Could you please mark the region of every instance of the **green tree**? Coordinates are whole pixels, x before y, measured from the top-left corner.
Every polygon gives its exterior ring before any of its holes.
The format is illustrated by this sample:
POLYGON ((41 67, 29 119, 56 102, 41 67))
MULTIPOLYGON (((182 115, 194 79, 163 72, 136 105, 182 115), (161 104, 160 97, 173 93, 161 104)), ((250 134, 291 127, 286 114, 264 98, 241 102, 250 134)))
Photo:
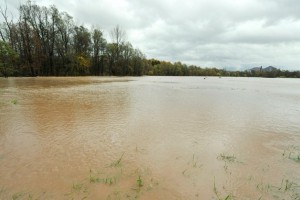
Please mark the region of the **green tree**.
POLYGON ((15 72, 14 65, 17 59, 17 55, 14 50, 10 47, 10 45, 2 41, 0 41, 0 74, 1 72, 2 76, 7 77, 15 72))
POLYGON ((57 53, 56 61, 57 60, 58 61, 55 69, 56 71, 56 75, 59 76, 62 70, 65 75, 68 74, 70 69, 71 69, 70 65, 72 65, 72 38, 74 30, 74 26, 73 18, 67 13, 63 12, 58 15, 56 21, 56 26, 57 32, 55 36, 56 36, 55 45, 57 53))
POLYGON ((92 71, 94 75, 103 75, 104 69, 104 53, 106 49, 106 45, 107 43, 103 36, 103 33, 98 29, 94 29, 92 32, 92 62, 93 60, 92 67, 92 71))
POLYGON ((75 52, 73 60, 75 65, 72 69, 73 74, 80 75, 85 75, 89 73, 88 68, 90 65, 89 56, 90 58, 91 46, 91 35, 87 28, 83 26, 77 27, 77 26, 73 29, 75 30, 74 37, 74 50, 75 52))

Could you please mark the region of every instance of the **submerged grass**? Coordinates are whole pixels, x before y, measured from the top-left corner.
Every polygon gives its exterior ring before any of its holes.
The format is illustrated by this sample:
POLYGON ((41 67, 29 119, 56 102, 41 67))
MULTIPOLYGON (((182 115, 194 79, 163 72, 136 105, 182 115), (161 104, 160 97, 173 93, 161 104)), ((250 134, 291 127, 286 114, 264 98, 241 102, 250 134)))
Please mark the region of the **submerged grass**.
POLYGON ((300 148, 299 146, 295 146, 294 145, 290 146, 286 149, 284 151, 282 155, 285 158, 287 158, 297 163, 300 163, 300 148))
POLYGON ((25 194, 24 192, 19 192, 12 195, 12 200, 17 200, 22 198, 26 195, 25 194))
POLYGON ((112 185, 116 183, 118 178, 117 177, 121 176, 123 172, 122 168, 121 171, 114 169, 108 169, 108 167, 120 167, 122 164, 122 160, 125 153, 126 152, 124 152, 119 159, 118 159, 105 167, 102 171, 98 170, 95 173, 94 171, 90 169, 89 182, 92 183, 103 183, 108 185, 112 185), (113 171, 112 173, 110 172, 113 171))
POLYGON ((72 188, 72 189, 76 191, 80 191, 83 187, 83 184, 81 183, 73 183, 72 188))
POLYGON ((224 195, 224 196, 220 194, 220 193, 217 189, 216 184, 214 179, 214 185, 213 190, 218 200, 233 200, 234 198, 235 197, 231 194, 224 195))
MULTIPOLYGON (((123 164, 125 152, 120 157, 109 165, 110 161, 95 170, 90 169, 90 174, 87 173, 83 180, 76 182, 69 186, 71 190, 69 199, 89 199, 90 192, 100 187, 104 187, 110 192, 108 196, 98 199, 137 199, 147 192, 158 187, 158 182, 149 177, 151 177, 151 173, 150 169, 138 168, 133 174, 131 170, 123 172, 123 167, 117 168, 123 164), (130 187, 124 187, 123 180, 127 183, 130 181, 128 185, 130 187), (110 169, 106 166, 112 167, 110 169), (93 183, 100 183, 98 185, 93 183)), ((276 187, 271 184, 265 184, 254 179, 253 176, 249 176, 247 180, 250 181, 253 189, 257 188, 255 195, 257 194, 256 198, 251 199, 264 199, 265 196, 269 196, 279 199, 283 199, 300 200, 299 185, 288 179, 282 179, 281 184, 279 179, 276 185, 280 187, 276 187)), ((213 186, 213 191, 210 191, 214 199, 221 200, 229 200, 240 199, 240 193, 236 193, 235 187, 233 191, 227 188, 225 183, 219 182, 218 185, 214 179, 213 186)), ((199 162, 201 158, 193 154, 193 156, 188 158, 188 167, 181 173, 185 176, 189 176, 193 177, 193 172, 198 172, 199 162)), ((230 163, 239 162, 235 155, 219 154, 217 159, 225 162, 225 165, 230 167, 230 163)), ((17 193, 12 196, 10 194, 10 199, 34 199, 23 193, 17 193)), ((202 197, 200 192, 196 194, 197 199, 202 197)), ((235 176, 227 176, 231 179, 235 176)), ((288 156, 289 155, 286 151, 284 154, 288 156)), ((1 189, 0 191, 0 200, 1 198, 1 189)), ((222 177, 219 181, 224 180, 222 177)), ((163 185, 164 188, 167 185, 163 185)))
MULTIPOLYGON (((280 184, 279 186, 273 185, 269 183, 265 183, 261 182, 260 183, 256 185, 256 189, 263 193, 262 194, 262 195, 266 195, 273 198, 274 199, 279 199, 296 200, 300 200, 300 186, 292 180, 283 178, 285 179, 282 179, 280 184)), ((261 195, 260 199, 264 199, 262 197, 261 195)))
POLYGON ((114 173, 113 174, 103 170, 104 171, 96 170, 98 171, 94 171, 90 169, 89 179, 89 183, 103 183, 108 185, 112 185, 116 183, 118 178, 117 177, 121 175, 114 171, 113 169, 114 173))
POLYGON ((265 184, 261 182, 262 183, 258 183, 256 186, 257 189, 262 192, 267 192, 273 187, 269 184, 265 184))
POLYGON ((81 200, 89 198, 88 197, 88 196, 89 191, 88 186, 85 178, 84 180, 72 184, 71 191, 68 193, 64 194, 65 197, 68 197, 68 199, 81 199, 81 200))
POLYGON ((119 159, 113 162, 108 166, 111 167, 120 167, 121 166, 121 162, 123 157, 125 153, 126 152, 124 152, 119 159))
POLYGON ((199 171, 197 171, 203 167, 203 164, 200 163, 200 161, 199 157, 194 154, 193 155, 191 161, 188 162, 187 164, 188 164, 187 168, 186 168, 181 172, 183 176, 188 177, 186 178, 190 178, 199 173, 199 171))
POLYGON ((109 177, 102 179, 103 183, 110 185, 114 184, 115 182, 116 184, 116 177, 109 177))
POLYGON ((90 175, 89 179, 90 183, 97 183, 101 182, 101 179, 98 177, 90 175))
POLYGON ((139 188, 142 187, 143 187, 144 183, 141 177, 142 176, 138 176, 138 177, 137 181, 136 179, 137 185, 139 188))
POLYGON ((292 181, 291 181, 287 179, 283 179, 281 183, 281 185, 279 189, 277 189, 285 192, 289 191, 293 191, 295 189, 300 188, 300 186, 292 181))
POLYGON ((237 159, 235 155, 226 155, 222 153, 216 158, 223 161, 232 163, 233 162, 237 162, 237 159))
POLYGON ((18 103, 17 99, 12 99, 11 102, 12 104, 16 105, 18 103))
POLYGON ((193 153, 192 160, 187 163, 189 166, 185 169, 182 171, 182 175, 189 178, 191 177, 192 173, 196 172, 197 174, 196 170, 197 170, 203 167, 203 164, 200 164, 200 160, 199 162, 200 159, 194 154, 193 153))
POLYGON ((193 154, 192 164, 193 168, 201 168, 202 166, 202 164, 199 164, 199 159, 196 159, 195 154, 193 154))
POLYGON ((117 178, 115 177, 111 177, 101 178, 94 175, 91 175, 91 173, 89 179, 90 183, 102 183, 106 184, 111 185, 115 184, 117 182, 117 178))

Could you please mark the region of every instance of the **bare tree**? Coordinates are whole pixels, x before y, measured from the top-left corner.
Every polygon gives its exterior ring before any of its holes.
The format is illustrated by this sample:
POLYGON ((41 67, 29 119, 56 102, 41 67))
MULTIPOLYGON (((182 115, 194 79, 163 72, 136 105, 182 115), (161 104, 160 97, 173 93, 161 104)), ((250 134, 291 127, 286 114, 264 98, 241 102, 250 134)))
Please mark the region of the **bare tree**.
POLYGON ((126 35, 125 31, 121 29, 119 25, 117 25, 110 33, 111 38, 113 43, 117 45, 119 45, 125 41, 126 39, 126 35))
POLYGON ((110 34, 112 41, 112 45, 110 48, 111 52, 109 68, 110 73, 118 73, 119 71, 123 71, 119 68, 122 68, 120 61, 121 49, 122 44, 125 43, 126 37, 126 33, 117 25, 110 33, 110 34))
POLYGON ((70 69, 68 66, 71 62, 72 58, 71 54, 72 40, 74 29, 75 24, 74 26, 73 18, 68 14, 64 12, 57 15, 56 24, 57 33, 56 35, 55 46, 57 53, 57 55, 60 61, 58 66, 56 66, 56 75, 60 74, 61 69, 63 69, 65 74, 67 74, 70 69))
POLYGON ((10 42, 8 43, 12 44, 12 36, 11 38, 12 32, 12 27, 13 21, 8 19, 7 10, 7 4, 6 2, 4 10, 0 5, 0 12, 2 16, 4 19, 4 24, 5 24, 7 28, 6 32, 4 27, 0 27, 0 33, 1 39, 5 42, 10 42), (6 38, 3 32, 5 31, 6 33, 6 38))

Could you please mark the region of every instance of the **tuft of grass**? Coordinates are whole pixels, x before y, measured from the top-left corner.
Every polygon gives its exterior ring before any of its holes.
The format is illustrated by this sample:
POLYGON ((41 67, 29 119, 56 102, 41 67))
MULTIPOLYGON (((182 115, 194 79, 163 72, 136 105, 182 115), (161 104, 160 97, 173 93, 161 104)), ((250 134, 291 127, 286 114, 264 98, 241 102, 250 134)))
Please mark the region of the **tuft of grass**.
MULTIPOLYGON (((112 174, 104 172, 103 172, 99 170, 93 171, 95 170, 90 169, 89 180, 90 183, 101 183, 109 185, 112 185, 116 183, 118 179, 119 174, 112 174)), ((121 170, 122 172, 122 169, 121 170)))
POLYGON ((217 189, 215 182, 215 179, 214 181, 214 186, 213 190, 215 194, 216 195, 218 200, 233 200, 234 199, 232 194, 229 194, 224 197, 222 197, 220 193, 217 189))
POLYGON ((123 157, 125 153, 126 152, 124 152, 119 159, 113 162, 108 166, 111 167, 120 167, 121 166, 121 162, 123 157))
POLYGON ((294 161, 298 163, 300 163, 300 148, 297 146, 291 145, 293 146, 289 146, 286 150, 285 149, 282 155, 284 157, 294 161))
POLYGON ((182 174, 186 177, 190 177, 192 171, 196 170, 194 169, 199 169, 203 167, 203 164, 200 164, 200 162, 198 156, 197 156, 194 154, 193 153, 192 160, 187 163, 189 166, 189 167, 182 171, 182 174))
POLYGON ((265 184, 261 182, 262 183, 258 183, 256 186, 257 189, 263 192, 263 191, 268 192, 271 188, 272 186, 269 184, 265 184))
POLYGON ((90 175, 89 181, 91 182, 89 183, 102 183, 110 185, 115 184, 117 179, 115 178, 117 177, 111 177, 101 178, 94 176, 90 175))
POLYGON ((191 164, 193 168, 201 168, 203 165, 199 163, 199 159, 194 155, 196 154, 193 154, 192 161, 187 164, 191 164))
POLYGON ((300 154, 298 154, 298 155, 294 157, 293 157, 288 158, 298 163, 300 163, 300 154))
POLYGON ((95 176, 90 175, 89 179, 90 183, 97 183, 101 182, 101 179, 95 176))
POLYGON ((217 158, 217 159, 227 162, 236 162, 236 157, 233 155, 226 155, 222 153, 223 154, 220 154, 217 158))
POLYGON ((72 188, 74 190, 79 191, 83 188, 83 184, 81 183, 73 183, 72 188))
POLYGON ((90 168, 89 182, 92 183, 98 183, 102 182, 102 179, 97 176, 99 173, 99 171, 97 174, 93 173, 91 169, 90 168))
POLYGON ((12 195, 12 200, 17 200, 21 198, 25 195, 23 192, 19 192, 12 195))
POLYGON ((11 103, 15 105, 18 103, 17 100, 18 99, 13 99, 12 98, 11 103))
POLYGON ((281 183, 281 187, 277 190, 280 190, 286 192, 294 189, 295 188, 300 187, 300 186, 293 182, 287 179, 285 180, 283 179, 281 183))
POLYGON ((136 181, 139 188, 142 187, 143 187, 144 183, 141 177, 140 175, 136 181))
POLYGON ((116 178, 114 177, 109 177, 102 179, 103 181, 103 183, 110 185, 114 184, 115 182, 116 184, 116 178))

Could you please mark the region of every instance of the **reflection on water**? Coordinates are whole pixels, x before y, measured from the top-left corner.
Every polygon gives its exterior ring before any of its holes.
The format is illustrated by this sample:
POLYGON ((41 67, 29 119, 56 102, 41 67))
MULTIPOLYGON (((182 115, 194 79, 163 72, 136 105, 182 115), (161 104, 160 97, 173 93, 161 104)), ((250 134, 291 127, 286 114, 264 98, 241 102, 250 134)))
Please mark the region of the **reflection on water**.
POLYGON ((252 199, 300 199, 300 194, 300 103, 300 80, 294 79, 228 78, 175 77, 101 78, 93 77, 81 78, 18 78, 0 79, 0 199, 100 199, 252 199))

